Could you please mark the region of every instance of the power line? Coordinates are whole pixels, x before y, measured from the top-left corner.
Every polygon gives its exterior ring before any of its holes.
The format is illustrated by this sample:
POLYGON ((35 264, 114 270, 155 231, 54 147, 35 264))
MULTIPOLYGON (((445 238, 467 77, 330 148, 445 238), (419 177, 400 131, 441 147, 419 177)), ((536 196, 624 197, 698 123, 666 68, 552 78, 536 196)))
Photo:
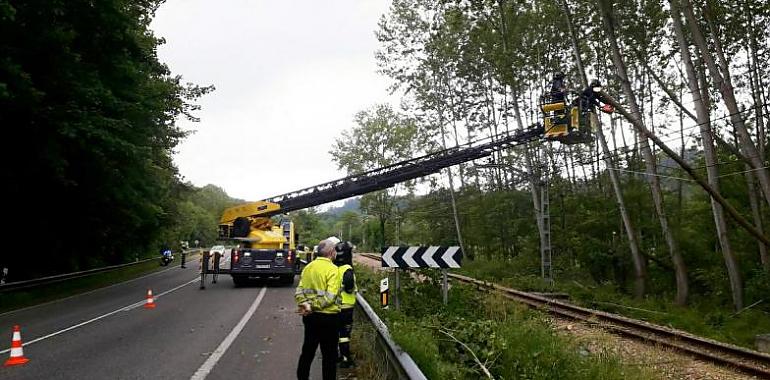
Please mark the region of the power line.
MULTIPOLYGON (((626 149, 626 150, 630 149, 629 143, 608 151, 607 153, 603 152, 602 155, 590 161, 584 161, 578 163, 581 165, 591 165, 619 153, 621 150, 626 149), (609 153, 609 156, 606 154, 609 153)), ((736 114, 731 114, 727 115, 724 115, 718 118, 710 120, 709 124, 710 123, 720 120, 728 118, 736 114)), ((681 131, 697 128, 708 123, 699 123, 683 129, 681 131)), ((666 143, 678 140, 679 138, 674 138, 660 141, 666 143)), ((737 112, 740 113, 748 111, 747 109, 737 112)))
POLYGON ((690 182, 694 182, 694 180, 685 178, 671 176, 658 174, 655 174, 644 172, 632 170, 623 169, 619 168, 607 168, 610 170, 618 171, 649 176, 653 176, 658 177, 671 179, 690 182))

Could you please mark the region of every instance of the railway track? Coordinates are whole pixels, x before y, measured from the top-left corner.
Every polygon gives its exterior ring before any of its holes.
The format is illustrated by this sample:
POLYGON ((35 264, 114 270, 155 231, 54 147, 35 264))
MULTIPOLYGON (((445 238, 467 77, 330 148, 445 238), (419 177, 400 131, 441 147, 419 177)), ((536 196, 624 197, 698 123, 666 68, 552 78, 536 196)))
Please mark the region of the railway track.
MULTIPOLYGON (((770 355, 741 347, 694 335, 684 331, 666 327, 602 311, 582 307, 565 302, 521 291, 462 275, 449 273, 449 277, 460 282, 474 285, 479 289, 490 289, 507 298, 562 318, 567 318, 596 326, 617 334, 642 340, 646 342, 674 349, 692 356, 729 367, 747 374, 770 379, 770 355)), ((370 259, 380 261, 380 255, 360 254, 370 259)))

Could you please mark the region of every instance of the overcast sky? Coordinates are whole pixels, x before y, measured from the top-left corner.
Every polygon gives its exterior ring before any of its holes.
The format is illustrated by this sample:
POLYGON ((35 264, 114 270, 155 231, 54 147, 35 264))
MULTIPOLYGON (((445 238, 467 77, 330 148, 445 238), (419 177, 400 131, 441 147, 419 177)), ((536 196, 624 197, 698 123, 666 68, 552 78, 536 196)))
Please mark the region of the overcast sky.
POLYGON ((214 184, 223 188, 233 197, 249 200, 257 200, 321 183, 344 176, 336 167, 328 152, 341 132, 354 126, 353 114, 380 102, 396 103, 387 93, 388 80, 378 74, 374 54, 378 46, 374 33, 380 16, 387 11, 390 2, 367 0, 302 1, 236 0, 217 1, 203 0, 168 0, 158 11, 152 26, 157 35, 166 39, 166 44, 159 48, 160 59, 185 80, 202 85, 214 84, 217 90, 201 99, 200 123, 179 122, 184 128, 196 131, 177 148, 175 161, 185 179, 198 186, 214 184))

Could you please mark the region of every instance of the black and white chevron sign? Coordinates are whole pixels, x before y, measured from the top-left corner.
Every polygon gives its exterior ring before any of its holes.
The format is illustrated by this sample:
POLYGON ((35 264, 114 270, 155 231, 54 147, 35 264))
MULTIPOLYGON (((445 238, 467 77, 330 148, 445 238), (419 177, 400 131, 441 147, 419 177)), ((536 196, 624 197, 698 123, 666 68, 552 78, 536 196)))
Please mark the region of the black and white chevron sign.
POLYGON ((382 267, 411 268, 460 268, 460 264, 462 257, 462 252, 459 246, 442 247, 438 246, 390 246, 382 253, 381 260, 382 267))

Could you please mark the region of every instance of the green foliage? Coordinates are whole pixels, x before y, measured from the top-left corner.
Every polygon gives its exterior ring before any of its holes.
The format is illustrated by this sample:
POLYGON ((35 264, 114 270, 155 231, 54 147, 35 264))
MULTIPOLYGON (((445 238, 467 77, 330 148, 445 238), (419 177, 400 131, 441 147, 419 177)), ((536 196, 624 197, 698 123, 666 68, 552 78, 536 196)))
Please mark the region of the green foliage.
MULTIPOLYGON (((600 283, 594 281, 590 274, 581 268, 574 268, 571 274, 557 274, 555 284, 549 284, 531 274, 531 263, 511 262, 502 267, 498 261, 481 258, 472 262, 466 262, 460 272, 470 276, 491 281, 520 290, 544 292, 564 292, 570 295, 571 301, 586 306, 681 329, 694 334, 748 347, 753 347, 755 336, 770 329, 770 320, 763 301, 753 307, 738 314, 729 309, 729 293, 724 292, 719 298, 699 294, 687 308, 674 305, 663 296, 650 296, 641 300, 636 300, 609 281, 600 283)), ((767 275, 759 274, 755 278, 759 283, 746 285, 752 291, 766 291, 768 282, 760 283, 767 275)), ((764 299, 764 295, 752 294, 753 299, 764 299)))
MULTIPOLYGON (((605 352, 590 353, 572 338, 557 334, 544 316, 499 297, 488 295, 461 284, 452 284, 448 305, 442 306, 436 271, 424 271, 420 274, 428 277, 428 281, 418 283, 408 276, 402 276, 402 289, 400 293, 401 310, 377 310, 386 321, 397 343, 409 353, 429 379, 466 379, 485 378, 474 356, 487 367, 496 379, 550 379, 559 378, 582 379, 641 379, 652 378, 651 374, 625 365, 613 354, 605 352)), ((376 305, 378 292, 377 283, 382 273, 374 273, 361 267, 356 267, 357 278, 371 304, 376 305)))
POLYGON ((309 209, 290 213, 289 216, 295 224, 295 228, 300 235, 300 243, 312 247, 322 240, 330 236, 335 235, 329 221, 329 216, 324 214, 319 214, 313 209, 309 209))
MULTIPOLYGON (((356 127, 344 132, 341 137, 336 140, 335 147, 330 153, 338 168, 343 169, 349 174, 359 173, 394 164, 410 157, 420 150, 422 138, 414 121, 395 111, 388 105, 377 105, 370 110, 358 112, 355 117, 356 127)), ((386 238, 386 231, 385 226, 397 211, 397 205, 393 202, 393 197, 401 186, 406 186, 409 190, 409 184, 400 185, 393 189, 379 191, 364 195, 361 199, 360 208, 365 213, 377 217, 380 228, 374 245, 384 245, 386 238)))
POLYGON ((203 217, 188 204, 177 204, 187 190, 180 180, 171 158, 172 151, 186 134, 174 121, 180 116, 194 121, 195 99, 213 89, 182 83, 181 77, 171 75, 167 67, 157 60, 156 48, 163 41, 152 34, 149 24, 160 1, 136 1, 112 0, 96 2, 76 1, 0 1, 0 34, 13 37, 0 40, 0 124, 13 129, 14 141, 3 150, 2 160, 8 164, 3 181, 10 201, 7 213, 13 220, 6 234, 13 237, 9 249, 34 255, 36 266, 27 265, 30 258, 23 255, 4 255, 12 277, 18 279, 120 262, 147 254, 169 237, 167 233, 189 211, 195 220, 203 217))

